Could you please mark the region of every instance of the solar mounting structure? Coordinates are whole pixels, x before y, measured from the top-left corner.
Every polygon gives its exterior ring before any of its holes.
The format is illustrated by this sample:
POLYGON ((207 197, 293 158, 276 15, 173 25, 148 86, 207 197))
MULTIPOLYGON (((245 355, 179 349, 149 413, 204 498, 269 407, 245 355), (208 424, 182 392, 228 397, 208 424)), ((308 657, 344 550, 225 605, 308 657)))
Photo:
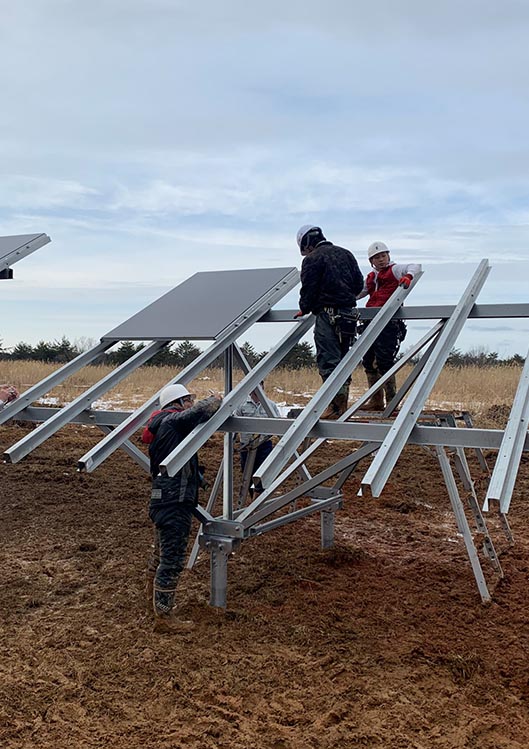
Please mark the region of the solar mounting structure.
MULTIPOLYGON (((320 513, 322 548, 333 546, 335 514, 343 505, 343 486, 353 471, 369 456, 373 456, 361 481, 360 499, 379 497, 406 444, 423 445, 437 456, 455 517, 482 601, 492 598, 480 561, 480 552, 491 564, 497 580, 504 574, 487 526, 484 511, 498 512, 506 538, 513 541, 507 516, 522 453, 529 451, 527 420, 529 413, 529 355, 526 359, 506 429, 459 428, 453 414, 433 415, 424 411, 425 403, 466 320, 473 318, 529 318, 529 304, 505 305, 478 305, 476 301, 490 271, 487 259, 477 267, 458 303, 452 306, 402 306, 420 279, 419 273, 409 289, 399 287, 382 308, 361 309, 361 318, 372 321, 296 420, 274 417, 260 383, 315 323, 312 314, 294 321, 294 310, 271 309, 300 281, 296 268, 280 268, 198 273, 101 338, 99 343, 28 390, 0 413, 0 424, 14 417, 43 423, 3 453, 7 462, 18 462, 67 423, 96 424, 107 435, 78 461, 79 470, 92 472, 118 448, 122 448, 148 472, 148 458, 129 439, 144 424, 157 404, 158 392, 133 413, 95 410, 91 404, 172 341, 184 339, 213 341, 197 358, 170 380, 187 385, 222 354, 224 358, 225 397, 219 410, 205 423, 197 427, 161 464, 161 471, 173 476, 216 430, 224 433, 223 457, 206 505, 195 508, 201 527, 187 565, 192 567, 200 547, 210 552, 211 605, 226 607, 228 559, 242 542, 315 513, 320 513), (407 350, 391 370, 353 404, 338 421, 321 421, 321 414, 391 318, 433 320, 432 328, 407 350), (150 340, 149 344, 63 408, 37 408, 32 403, 121 340, 150 340), (247 499, 252 455, 238 494, 234 490, 234 437, 237 432, 278 435, 279 440, 255 476, 264 491, 253 500, 247 499), (290 322, 290 331, 251 369, 236 341, 256 322, 290 322), (351 421, 373 393, 407 363, 413 366, 396 395, 378 420, 351 421), (476 450, 482 470, 489 472, 482 450, 498 450, 498 456, 481 509, 464 450, 476 450), (350 453, 312 477, 306 460, 328 439, 353 442, 350 453), (269 418, 239 417, 232 415, 252 391, 256 390, 269 418), (233 370, 235 362, 243 369, 243 379, 234 386, 233 370), (295 474, 298 484, 287 490, 283 484, 295 474), (478 534, 482 548, 478 550, 473 534, 478 534), (465 491, 463 502, 455 475, 465 491), (400 404, 397 417, 391 417, 400 404)), ((473 426, 467 414, 465 427, 473 426)))
POLYGON ((49 236, 42 234, 35 234, 0 236, 0 279, 9 279, 13 278, 13 273, 12 266, 17 262, 40 248, 51 241, 49 236))

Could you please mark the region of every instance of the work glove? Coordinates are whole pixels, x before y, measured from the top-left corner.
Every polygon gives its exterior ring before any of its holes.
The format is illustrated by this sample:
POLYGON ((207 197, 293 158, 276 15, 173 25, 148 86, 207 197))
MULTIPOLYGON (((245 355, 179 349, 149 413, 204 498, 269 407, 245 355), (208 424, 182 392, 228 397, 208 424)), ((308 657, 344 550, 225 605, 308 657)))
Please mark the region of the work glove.
POLYGON ((407 274, 401 277, 398 285, 407 289, 410 285, 414 277, 409 274, 407 274))
POLYGON ((300 310, 295 314, 293 319, 296 319, 304 316, 305 313, 304 313, 300 310))

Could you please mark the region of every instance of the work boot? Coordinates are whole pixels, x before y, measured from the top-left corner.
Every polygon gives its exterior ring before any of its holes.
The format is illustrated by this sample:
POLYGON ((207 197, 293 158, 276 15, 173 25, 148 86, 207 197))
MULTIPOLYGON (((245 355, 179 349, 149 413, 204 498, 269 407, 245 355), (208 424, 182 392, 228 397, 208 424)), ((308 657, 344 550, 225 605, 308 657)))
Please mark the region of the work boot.
POLYGON ((152 604, 154 612, 154 622, 153 631, 160 633, 174 633, 188 631, 194 628, 194 623, 179 618, 175 615, 174 610, 175 589, 165 590, 153 586, 153 593, 152 604))
MULTIPOLYGON (((366 403, 362 406, 362 410, 371 411, 384 411, 384 394, 382 389, 380 389, 372 395, 366 403)), ((370 388, 377 383, 379 378, 377 372, 370 371, 366 371, 366 375, 369 387, 370 388)))
POLYGON ((348 406, 348 392, 339 392, 335 397, 333 401, 336 413, 336 418, 338 418, 344 414, 347 410, 348 406))
POLYGON ((193 621, 180 619, 173 613, 168 614, 155 614, 153 629, 153 631, 159 634, 165 634, 182 633, 191 631, 195 626, 193 621))
POLYGON ((334 420, 338 418, 338 413, 335 405, 334 398, 322 414, 320 418, 323 420, 334 420))
MULTIPOLYGON (((394 375, 384 384, 384 390, 386 401, 386 406, 392 401, 396 394, 397 389, 395 376, 394 375)), ((395 409, 391 415, 397 415, 399 409, 395 409)))

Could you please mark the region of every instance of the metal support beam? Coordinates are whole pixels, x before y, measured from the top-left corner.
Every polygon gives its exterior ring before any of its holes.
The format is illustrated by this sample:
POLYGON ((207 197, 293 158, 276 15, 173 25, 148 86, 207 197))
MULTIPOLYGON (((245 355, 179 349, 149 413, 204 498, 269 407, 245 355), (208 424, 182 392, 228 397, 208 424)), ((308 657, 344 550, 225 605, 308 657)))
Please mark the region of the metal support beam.
POLYGON ((528 352, 514 399, 513 404, 489 485, 483 508, 487 512, 490 500, 497 500, 500 504, 500 512, 507 513, 509 509, 523 449, 528 430, 529 408, 529 352, 528 352))
POLYGON ((478 588, 483 602, 489 602, 491 599, 479 560, 457 487, 449 460, 443 447, 437 447, 436 451, 443 475, 447 488, 459 531, 463 537, 467 552, 478 588))
POLYGON ((81 354, 20 395, 20 397, 6 406, 0 413, 0 424, 4 423, 10 419, 15 418, 21 411, 30 406, 36 400, 52 390, 56 386, 61 383, 73 374, 85 366, 91 363, 99 356, 113 346, 115 342, 101 342, 93 348, 81 354))
MULTIPOLYGON (((223 462, 221 462, 219 466, 213 486, 206 506, 206 512, 211 515, 217 498, 219 494, 223 479, 223 462)), ((199 551, 199 540, 203 530, 203 524, 201 523, 195 538, 193 546, 186 565, 187 569, 191 569, 195 564, 199 551)))
MULTIPOLYGON (((229 432, 224 435, 224 441, 223 460, 224 464, 223 479, 223 517, 228 520, 233 519, 234 466, 234 434, 229 432)), ((230 393, 233 388, 233 344, 226 349, 224 356, 224 391, 225 397, 230 393)))
POLYGON ((334 543, 335 512, 332 510, 325 510, 320 512, 321 549, 325 549, 334 548, 334 543))
POLYGON ((452 316, 441 332, 431 355, 423 370, 417 379, 407 399, 362 481, 362 490, 376 498, 380 495, 412 431, 429 394, 435 383, 449 354, 490 271, 490 267, 487 260, 482 260, 456 307, 452 316))
MULTIPOLYGON (((228 395, 224 400, 219 410, 206 422, 195 428, 160 464, 160 470, 170 476, 175 475, 215 431, 219 430, 226 419, 244 402, 248 395, 260 382, 283 358, 291 348, 310 328, 314 323, 314 317, 311 315, 296 322, 293 328, 243 379, 228 395)), ((261 431, 258 426, 256 432, 261 431)))
MULTIPOLYGON (((241 315, 230 325, 222 336, 167 384, 178 382, 185 385, 194 379, 203 369, 209 365, 230 345, 249 328, 291 288, 291 279, 287 285, 286 281, 272 289, 241 315)), ((78 465, 80 471, 92 472, 99 465, 141 426, 145 423, 158 401, 159 391, 125 420, 119 428, 105 438, 97 445, 80 458, 78 465)))
MULTIPOLYGON (((502 319, 529 318, 529 304, 522 303, 520 304, 475 304, 468 315, 469 319, 502 319)), ((407 320, 419 320, 448 319, 452 316, 456 307, 452 305, 426 305, 422 306, 405 306, 395 313, 395 318, 407 320)), ((291 309, 282 309, 280 310, 270 310, 258 322, 290 322, 297 310, 291 309)), ((360 320, 374 319, 378 308, 368 307, 360 309, 360 320)))
MULTIPOLYGON (((256 389, 259 401, 269 417, 276 418, 275 414, 268 401, 268 398, 262 387, 259 384, 256 389)), ((236 343, 234 347, 234 352, 237 360, 245 374, 248 374, 252 369, 239 346, 236 343)), ((302 480, 310 479, 311 475, 304 464, 297 468, 302 480)), ((294 456, 298 457, 297 450, 294 456)))
MULTIPOLYGON (((399 286, 384 306, 380 308, 375 318, 354 344, 308 404, 257 471, 255 475, 264 487, 268 486, 275 478, 292 457, 294 452, 302 442, 347 378, 360 362, 367 351, 404 301, 410 290, 399 286)), ((417 274, 410 288, 411 290, 421 274, 417 274)))
POLYGON ((120 382, 132 372, 151 358, 169 342, 167 341, 156 341, 140 350, 116 369, 86 391, 56 414, 16 443, 4 453, 4 459, 15 464, 55 433, 63 426, 71 421, 71 419, 90 406, 98 398, 120 382))
POLYGON ((229 557, 239 546, 240 541, 229 537, 209 536, 203 534, 200 538, 200 546, 209 551, 210 555, 211 586, 210 599, 210 605, 214 607, 226 608, 227 600, 227 565, 229 557))

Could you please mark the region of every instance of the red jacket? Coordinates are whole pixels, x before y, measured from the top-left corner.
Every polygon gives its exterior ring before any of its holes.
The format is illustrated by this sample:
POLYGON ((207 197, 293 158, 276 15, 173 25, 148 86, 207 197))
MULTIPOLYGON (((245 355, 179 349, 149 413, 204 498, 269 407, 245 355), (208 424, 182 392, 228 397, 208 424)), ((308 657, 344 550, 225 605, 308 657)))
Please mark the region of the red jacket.
POLYGON ((412 263, 408 264, 404 264, 390 263, 390 265, 380 271, 371 271, 366 277, 363 290, 357 297, 359 298, 370 295, 365 307, 381 307, 386 303, 398 286, 399 282, 404 275, 410 275, 412 278, 421 269, 420 265, 412 263))

